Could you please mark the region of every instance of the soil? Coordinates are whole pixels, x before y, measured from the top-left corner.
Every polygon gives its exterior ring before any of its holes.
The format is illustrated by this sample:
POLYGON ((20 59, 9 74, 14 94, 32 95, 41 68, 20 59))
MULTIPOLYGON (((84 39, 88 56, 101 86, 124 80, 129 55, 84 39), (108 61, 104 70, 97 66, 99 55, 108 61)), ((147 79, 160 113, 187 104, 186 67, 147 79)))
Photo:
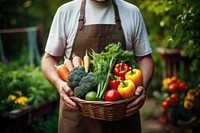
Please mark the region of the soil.
POLYGON ((141 115, 142 133, 184 133, 185 129, 183 124, 181 127, 179 123, 179 126, 175 126, 169 123, 164 123, 160 118, 162 111, 161 107, 158 105, 156 103, 155 99, 151 98, 147 98, 147 99, 140 113, 141 115))

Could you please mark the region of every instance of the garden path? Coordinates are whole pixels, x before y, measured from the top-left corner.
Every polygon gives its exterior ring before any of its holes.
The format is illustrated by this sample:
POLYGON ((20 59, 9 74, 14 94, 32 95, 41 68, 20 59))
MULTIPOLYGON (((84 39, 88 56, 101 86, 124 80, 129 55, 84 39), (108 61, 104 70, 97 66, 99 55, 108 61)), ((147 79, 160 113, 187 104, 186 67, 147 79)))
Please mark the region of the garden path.
POLYGON ((182 133, 184 132, 184 128, 179 126, 179 128, 177 125, 177 127, 167 123, 163 123, 160 118, 160 117, 162 110, 160 106, 156 104, 156 103, 155 99, 151 98, 147 98, 147 99, 142 109, 141 110, 141 115, 142 133, 182 133))

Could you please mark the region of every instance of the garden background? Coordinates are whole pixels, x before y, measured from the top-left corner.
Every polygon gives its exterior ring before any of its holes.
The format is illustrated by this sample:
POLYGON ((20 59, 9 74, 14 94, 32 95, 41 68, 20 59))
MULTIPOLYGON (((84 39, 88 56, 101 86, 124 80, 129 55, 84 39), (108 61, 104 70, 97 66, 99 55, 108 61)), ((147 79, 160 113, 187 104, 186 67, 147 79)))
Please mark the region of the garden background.
MULTIPOLYGON (((138 6, 143 16, 149 35, 150 42, 153 49, 152 55, 155 62, 155 71, 153 79, 149 88, 148 99, 152 99, 156 101, 156 108, 161 108, 161 117, 164 114, 168 114, 178 107, 184 116, 188 116, 188 111, 193 113, 189 115, 190 118, 174 115, 173 117, 186 122, 187 131, 196 132, 199 125, 199 114, 200 102, 200 74, 200 59, 200 31, 199 19, 200 11, 200 2, 196 0, 148 0, 144 1, 140 0, 126 0, 138 6), (168 105, 167 109, 161 105, 169 95, 171 95, 167 89, 172 82, 171 79, 167 87, 163 88, 163 83, 168 78, 172 79, 174 76, 184 83, 188 88, 187 92, 183 93, 179 91, 175 92, 179 99, 178 103, 168 105), (188 104, 191 108, 184 108, 185 101, 188 90, 194 90, 193 99, 189 98, 190 104, 188 104), (169 62, 173 63, 168 66, 166 64, 169 62)), ((10 111, 14 109, 21 108, 21 104, 13 104, 8 101, 8 96, 11 99, 15 97, 22 97, 22 103, 26 101, 35 108, 39 108, 41 103, 45 101, 50 102, 54 102, 58 97, 57 93, 53 87, 47 82, 45 80, 41 72, 39 60, 44 52, 44 49, 50 26, 54 15, 57 9, 60 5, 69 1, 70 0, 48 0, 44 1, 34 0, 27 0, 15 1, 1 0, 0 3, 0 51, 1 62, 0 65, 0 87, 1 91, 0 96, 0 112, 5 115, 5 110, 10 111), (6 29, 16 29, 11 31, 6 29)), ((50 112, 44 117, 38 117, 33 119, 27 129, 27 130, 35 132, 53 133, 57 131, 57 117, 58 113, 57 107, 54 111, 50 112)), ((144 111, 143 116, 148 119, 154 112, 147 113, 144 111)), ((17 128, 12 126, 4 132, 14 132, 17 128)), ((0 123, 3 124, 5 120, 5 117, 1 116, 0 123)), ((168 120, 161 122, 168 123, 169 121, 169 117, 168 120)), ((172 125, 177 126, 177 123, 171 123, 172 125)), ((158 122, 161 118, 156 118, 158 122)))

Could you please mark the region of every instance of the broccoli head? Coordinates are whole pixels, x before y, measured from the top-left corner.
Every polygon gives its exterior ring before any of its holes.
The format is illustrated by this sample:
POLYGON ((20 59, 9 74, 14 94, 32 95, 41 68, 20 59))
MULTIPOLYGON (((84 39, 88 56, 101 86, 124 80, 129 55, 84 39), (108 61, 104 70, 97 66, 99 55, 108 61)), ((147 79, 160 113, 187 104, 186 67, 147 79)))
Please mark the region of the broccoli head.
POLYGON ((74 88, 74 93, 76 97, 83 98, 87 92, 88 92, 96 88, 97 84, 95 81, 95 77, 94 73, 90 72, 86 75, 87 76, 82 77, 81 81, 80 81, 78 86, 74 88))
POLYGON ((81 81, 82 77, 86 76, 88 74, 89 73, 85 72, 85 68, 82 66, 78 66, 76 67, 72 70, 69 72, 68 77, 68 86, 72 89, 73 89, 78 86, 80 81, 81 81))

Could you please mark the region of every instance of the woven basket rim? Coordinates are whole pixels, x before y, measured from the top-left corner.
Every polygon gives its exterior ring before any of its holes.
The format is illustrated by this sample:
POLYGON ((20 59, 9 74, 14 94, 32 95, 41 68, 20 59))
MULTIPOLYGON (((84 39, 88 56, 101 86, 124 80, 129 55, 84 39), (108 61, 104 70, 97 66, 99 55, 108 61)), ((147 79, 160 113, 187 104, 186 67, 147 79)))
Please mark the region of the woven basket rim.
POLYGON ((125 103, 132 101, 132 100, 137 98, 137 97, 135 94, 133 97, 129 99, 125 99, 116 101, 87 101, 77 97, 73 96, 70 97, 74 102, 88 104, 105 105, 104 106, 108 105, 107 106, 116 104, 125 103))
POLYGON ((128 99, 121 100, 115 101, 87 101, 74 96, 69 97, 76 103, 80 106, 80 112, 83 116, 88 117, 94 119, 109 121, 121 120, 125 118, 126 107, 129 103, 137 98, 137 97, 135 94, 132 98, 128 99))

